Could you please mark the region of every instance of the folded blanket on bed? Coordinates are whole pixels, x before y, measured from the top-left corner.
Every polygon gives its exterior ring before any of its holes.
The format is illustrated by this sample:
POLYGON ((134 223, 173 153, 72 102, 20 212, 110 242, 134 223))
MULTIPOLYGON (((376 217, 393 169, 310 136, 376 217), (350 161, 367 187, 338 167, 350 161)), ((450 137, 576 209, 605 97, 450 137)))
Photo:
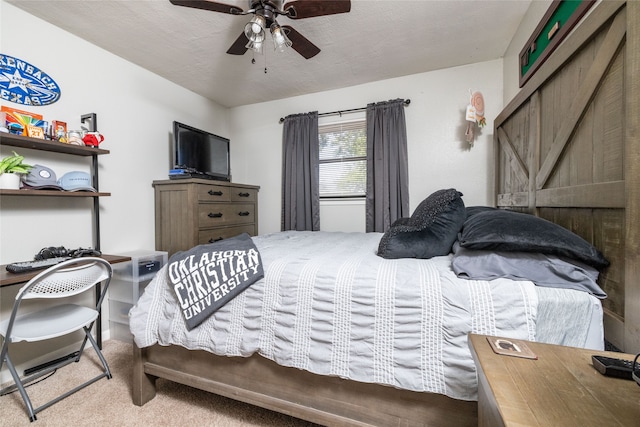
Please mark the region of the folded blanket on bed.
POLYGON ((191 330, 206 320, 209 316, 252 284, 264 276, 260 255, 249 235, 245 233, 238 236, 210 244, 200 245, 186 251, 176 253, 169 260, 167 270, 167 282, 173 288, 186 322, 187 328, 191 330))
MULTIPOLYGON (((264 262, 265 276, 214 313, 198 327, 189 331, 172 289, 162 271, 154 279, 130 313, 130 327, 138 347, 176 344, 186 348, 206 350, 222 356, 250 356, 257 353, 282 365, 306 370, 317 374, 334 376, 411 390, 433 392, 464 400, 477 399, 477 382, 475 368, 469 349, 467 334, 471 332, 530 340, 536 340, 536 323, 539 298, 533 282, 498 279, 490 282, 458 279, 451 268, 451 256, 435 257, 431 259, 385 259, 375 255, 382 233, 282 232, 252 238, 264 262)), ((563 313, 555 313, 554 324, 563 325, 563 313)), ((588 318, 579 320, 584 326, 588 318)))

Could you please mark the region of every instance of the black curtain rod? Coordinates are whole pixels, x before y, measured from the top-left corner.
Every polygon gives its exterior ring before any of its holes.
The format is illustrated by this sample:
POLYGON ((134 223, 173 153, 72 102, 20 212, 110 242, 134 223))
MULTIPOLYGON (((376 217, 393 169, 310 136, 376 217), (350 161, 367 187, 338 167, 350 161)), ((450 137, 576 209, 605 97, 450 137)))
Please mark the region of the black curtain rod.
MULTIPOLYGON (((348 113, 367 110, 365 109, 368 107, 360 107, 362 108, 357 108, 344 110, 340 110, 331 112, 319 113, 318 116, 338 115, 342 116, 343 113, 348 113)), ((404 105, 407 106, 411 103, 410 99, 408 99, 404 101, 404 105)), ((285 119, 284 118, 280 118, 279 123, 281 124, 283 123, 285 119)))

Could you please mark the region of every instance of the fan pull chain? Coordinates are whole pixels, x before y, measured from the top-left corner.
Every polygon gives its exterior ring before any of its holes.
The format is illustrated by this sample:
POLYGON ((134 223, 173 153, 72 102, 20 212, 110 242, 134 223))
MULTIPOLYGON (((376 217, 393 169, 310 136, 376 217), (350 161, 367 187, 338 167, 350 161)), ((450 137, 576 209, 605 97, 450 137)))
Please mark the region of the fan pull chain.
MULTIPOLYGON (((264 57, 265 65, 264 69, 264 73, 267 74, 268 70, 267 68, 267 64, 266 51, 263 55, 264 57)), ((253 57, 251 61, 251 64, 256 64, 255 53, 254 51, 253 53, 253 57)))

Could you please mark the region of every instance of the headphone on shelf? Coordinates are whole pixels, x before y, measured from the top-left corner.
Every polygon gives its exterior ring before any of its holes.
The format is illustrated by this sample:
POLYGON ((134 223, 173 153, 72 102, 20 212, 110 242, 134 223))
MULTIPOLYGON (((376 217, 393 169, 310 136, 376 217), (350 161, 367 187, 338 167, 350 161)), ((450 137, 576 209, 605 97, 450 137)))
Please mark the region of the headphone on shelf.
POLYGON ((64 257, 69 256, 69 252, 65 247, 59 246, 61 247, 47 247, 43 248, 34 256, 34 260, 42 260, 57 257, 64 257))
POLYGON ((69 250, 62 246, 58 247, 47 247, 43 248, 34 256, 34 260, 42 260, 57 257, 72 257, 74 258, 86 256, 99 256, 102 254, 99 250, 88 248, 80 248, 73 250, 69 250))
POLYGON ((101 252, 98 250, 93 249, 89 248, 79 248, 74 250, 70 251, 69 256, 76 258, 78 257, 91 256, 100 256, 101 252))

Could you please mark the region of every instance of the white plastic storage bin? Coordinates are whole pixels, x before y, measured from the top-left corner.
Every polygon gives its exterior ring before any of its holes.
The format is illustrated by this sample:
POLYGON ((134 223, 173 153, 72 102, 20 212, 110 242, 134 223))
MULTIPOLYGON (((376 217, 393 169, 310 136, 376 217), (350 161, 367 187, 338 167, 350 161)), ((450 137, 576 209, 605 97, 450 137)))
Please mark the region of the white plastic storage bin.
POLYGON ((114 300, 111 300, 109 306, 109 317, 111 322, 128 324, 128 315, 130 310, 134 304, 122 302, 114 300))
POLYGON ((124 324, 115 322, 111 322, 110 325, 110 338, 120 341, 132 343, 133 341, 133 336, 130 330, 128 323, 124 324))
POLYGON ((135 251, 122 254, 131 257, 131 261, 122 263, 113 264, 113 276, 109 288, 109 299, 124 302, 133 303, 137 302, 145 287, 154 278, 156 274, 168 261, 168 256, 167 252, 153 251, 135 251))
POLYGON ((109 323, 110 337, 118 340, 132 342, 132 336, 129 331, 128 312, 138 300, 145 288, 151 281, 157 273, 168 261, 168 253, 160 251, 138 250, 121 254, 131 257, 131 261, 112 265, 113 276, 109 286, 109 323))

